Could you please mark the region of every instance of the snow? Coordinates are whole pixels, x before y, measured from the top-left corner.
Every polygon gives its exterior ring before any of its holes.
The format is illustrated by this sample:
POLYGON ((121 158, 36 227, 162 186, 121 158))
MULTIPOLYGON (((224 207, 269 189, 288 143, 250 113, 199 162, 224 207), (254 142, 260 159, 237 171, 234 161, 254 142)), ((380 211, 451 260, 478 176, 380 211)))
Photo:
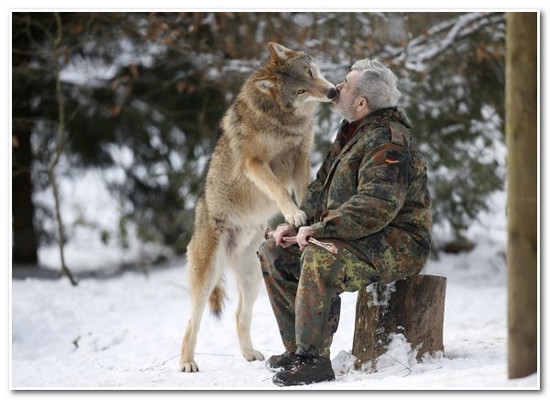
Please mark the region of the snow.
MULTIPOLYGON (((139 270, 126 272, 119 276, 106 279, 82 279, 77 287, 72 287, 67 279, 51 280, 32 278, 11 281, 11 354, 10 382, 12 389, 114 389, 186 390, 280 390, 271 382, 272 374, 261 361, 248 362, 239 354, 235 328, 236 290, 232 275, 227 275, 227 302, 220 321, 205 311, 195 354, 201 371, 191 374, 178 372, 179 345, 191 310, 187 285, 185 259, 173 259, 160 267, 154 267, 146 272, 139 270)), ((291 390, 493 390, 497 389, 540 390, 540 374, 512 380, 507 378, 506 272, 504 254, 506 239, 503 192, 493 200, 494 210, 484 215, 483 224, 472 226, 470 234, 477 245, 473 252, 454 255, 443 255, 437 260, 430 260, 423 273, 447 276, 444 333, 445 353, 426 357, 420 363, 402 335, 396 335, 375 373, 350 370, 355 311, 356 293, 343 293, 341 322, 331 348, 331 356, 337 376, 336 381, 295 388, 291 390)), ((265 289, 263 287, 254 308, 252 332, 254 345, 267 357, 284 351, 265 289)), ((90 259, 102 265, 102 252, 96 247, 74 241, 67 257, 69 265, 79 265, 84 269, 90 268, 90 259)), ((55 269, 56 261, 53 252, 41 252, 42 261, 55 269)), ((107 254, 106 265, 113 262, 112 254, 107 254)))

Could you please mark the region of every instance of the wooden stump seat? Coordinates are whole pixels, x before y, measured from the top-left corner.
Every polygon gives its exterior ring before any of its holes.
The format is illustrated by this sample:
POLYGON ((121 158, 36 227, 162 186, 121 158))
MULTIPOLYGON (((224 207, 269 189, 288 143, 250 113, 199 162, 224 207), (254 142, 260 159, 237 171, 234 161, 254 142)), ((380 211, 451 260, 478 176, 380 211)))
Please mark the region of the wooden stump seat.
POLYGON ((441 276, 427 275, 416 275, 397 281, 385 285, 378 283, 371 284, 359 291, 356 306, 355 328, 353 342, 352 354, 356 357, 355 369, 363 369, 364 364, 368 363, 370 371, 376 370, 376 362, 379 357, 386 352, 392 333, 403 334, 413 349, 417 350, 416 359, 420 360, 425 353, 433 354, 437 352, 444 352, 443 337, 443 330, 446 284, 446 278, 441 276))

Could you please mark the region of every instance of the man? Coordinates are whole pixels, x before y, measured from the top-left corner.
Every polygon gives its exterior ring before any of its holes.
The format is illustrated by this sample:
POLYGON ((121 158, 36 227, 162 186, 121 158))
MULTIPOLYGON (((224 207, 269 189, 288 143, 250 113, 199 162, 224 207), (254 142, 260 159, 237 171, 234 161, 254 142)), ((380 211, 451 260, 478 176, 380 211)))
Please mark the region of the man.
POLYGON ((332 146, 300 208, 308 215, 308 225, 297 228, 286 224, 279 225, 271 237, 261 245, 258 253, 267 290, 286 351, 267 360, 267 367, 277 372, 273 378, 275 385, 287 386, 334 380, 335 376, 330 362, 330 346, 338 325, 340 310, 340 293, 355 291, 374 281, 388 283, 420 272, 427 261, 431 245, 431 202, 427 184, 426 164, 410 132, 411 126, 403 111, 396 107, 400 94, 397 88, 397 79, 392 71, 377 60, 364 59, 354 63, 344 82, 337 85, 339 95, 333 102, 334 109, 344 119, 332 146), (310 242, 310 238, 332 242, 338 250, 336 255, 310 242), (296 246, 283 238, 294 237, 296 246))

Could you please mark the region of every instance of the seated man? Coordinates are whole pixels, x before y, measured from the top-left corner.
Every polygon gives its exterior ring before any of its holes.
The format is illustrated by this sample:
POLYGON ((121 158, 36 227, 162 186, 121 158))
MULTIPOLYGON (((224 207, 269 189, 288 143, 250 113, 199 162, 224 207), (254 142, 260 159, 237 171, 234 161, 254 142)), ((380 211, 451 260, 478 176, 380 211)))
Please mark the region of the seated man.
POLYGON ((377 60, 364 59, 354 63, 344 82, 337 85, 339 94, 333 103, 334 110, 344 119, 334 142, 314 181, 310 185, 301 207, 308 217, 308 225, 297 228, 286 224, 279 225, 271 237, 261 245, 258 253, 267 290, 286 352, 268 359, 267 368, 278 371, 272 380, 280 386, 299 385, 334 380, 335 376, 330 362, 330 346, 338 325, 340 310, 340 293, 356 291, 373 281, 391 282, 420 272, 426 263, 431 248, 431 202, 427 184, 426 164, 410 132, 411 126, 403 111, 395 106, 400 96, 395 74, 377 60), (337 255, 309 242, 310 238, 332 242, 336 246, 337 255), (294 236, 296 245, 284 239, 294 236))

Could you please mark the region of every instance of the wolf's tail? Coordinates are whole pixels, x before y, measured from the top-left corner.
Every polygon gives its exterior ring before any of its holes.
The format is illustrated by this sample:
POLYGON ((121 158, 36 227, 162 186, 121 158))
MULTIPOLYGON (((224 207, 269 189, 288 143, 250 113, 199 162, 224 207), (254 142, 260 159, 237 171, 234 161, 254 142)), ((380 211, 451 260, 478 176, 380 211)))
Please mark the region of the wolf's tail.
POLYGON ((224 306, 225 292, 223 282, 221 279, 211 292, 209 299, 209 304, 211 312, 218 318, 220 318, 224 306))

